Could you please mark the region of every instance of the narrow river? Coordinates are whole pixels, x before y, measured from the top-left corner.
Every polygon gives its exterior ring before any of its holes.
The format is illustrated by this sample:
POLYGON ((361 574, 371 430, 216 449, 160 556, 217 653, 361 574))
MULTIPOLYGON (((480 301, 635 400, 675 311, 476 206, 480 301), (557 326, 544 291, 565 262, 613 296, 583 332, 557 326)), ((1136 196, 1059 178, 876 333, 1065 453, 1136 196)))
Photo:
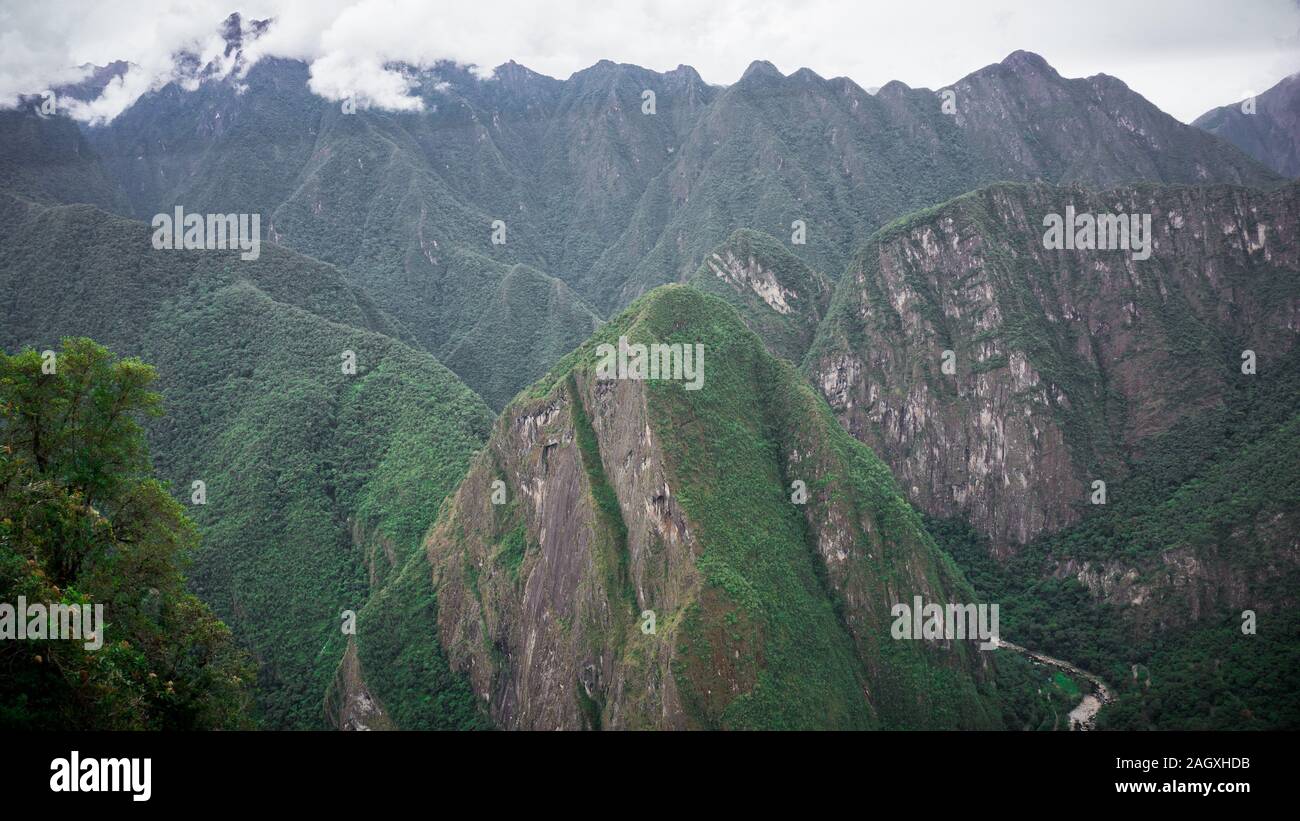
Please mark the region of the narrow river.
POLYGON ((1084 731, 1094 729, 1097 714, 1102 707, 1113 700, 1113 695, 1101 678, 1072 664, 1023 647, 998 638, 998 646, 1025 655, 1038 662, 1061 670, 1076 677, 1087 680, 1094 688, 1093 692, 1085 695, 1077 706, 1069 713, 1070 729, 1084 731))

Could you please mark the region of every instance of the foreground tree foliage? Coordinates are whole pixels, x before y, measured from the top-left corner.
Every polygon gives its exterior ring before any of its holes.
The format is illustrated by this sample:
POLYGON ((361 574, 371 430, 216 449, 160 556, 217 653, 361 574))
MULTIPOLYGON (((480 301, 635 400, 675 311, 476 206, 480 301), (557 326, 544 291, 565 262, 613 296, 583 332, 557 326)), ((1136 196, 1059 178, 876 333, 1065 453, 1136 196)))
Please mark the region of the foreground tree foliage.
POLYGON ((67 339, 54 359, 29 349, 11 357, 0 352, 0 602, 103 604, 102 647, 91 650, 80 640, 0 640, 0 727, 18 729, 205 729, 248 727, 254 665, 206 605, 184 590, 183 561, 198 542, 197 530, 152 473, 139 417, 160 415, 160 396, 150 390, 155 369, 135 359, 119 359, 89 339, 67 339))

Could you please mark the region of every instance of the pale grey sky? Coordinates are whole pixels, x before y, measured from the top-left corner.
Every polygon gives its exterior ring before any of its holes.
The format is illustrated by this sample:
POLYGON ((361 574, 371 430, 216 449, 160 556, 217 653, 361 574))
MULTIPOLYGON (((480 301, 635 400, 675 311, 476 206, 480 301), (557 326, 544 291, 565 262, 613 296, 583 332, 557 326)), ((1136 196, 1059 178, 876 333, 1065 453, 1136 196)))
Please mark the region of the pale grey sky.
POLYGON ((249 19, 275 17, 278 23, 258 44, 254 54, 300 58, 312 63, 313 91, 334 99, 351 94, 382 108, 411 107, 401 78, 383 69, 385 61, 424 63, 450 59, 489 68, 511 59, 560 79, 603 58, 665 71, 683 63, 694 66, 709 83, 733 83, 753 59, 767 59, 787 74, 805 65, 824 76, 848 76, 866 88, 894 80, 937 89, 1020 48, 1037 52, 1066 77, 1111 73, 1172 115, 1187 122, 1212 107, 1258 93, 1300 68, 1300 2, 1296 0, 1037 0, 858 2, 847 0, 597 0, 490 0, 486 2, 431 2, 427 0, 106 0, 0 0, 0 105, 78 77, 77 65, 126 59, 140 66, 96 103, 73 112, 81 118, 110 118, 143 92, 172 78, 172 53, 186 48, 216 54, 215 27, 233 10, 249 19))

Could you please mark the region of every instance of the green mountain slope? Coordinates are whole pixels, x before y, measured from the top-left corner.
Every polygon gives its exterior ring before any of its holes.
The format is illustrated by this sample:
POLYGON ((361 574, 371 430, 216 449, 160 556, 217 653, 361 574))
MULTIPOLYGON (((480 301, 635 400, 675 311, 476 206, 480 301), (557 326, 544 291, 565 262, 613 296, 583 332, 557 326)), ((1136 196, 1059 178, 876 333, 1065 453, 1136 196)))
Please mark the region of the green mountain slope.
POLYGON ((521 264, 513 268, 500 282, 494 295, 482 311, 478 322, 439 354, 440 358, 482 396, 492 408, 501 408, 520 390, 588 337, 600 324, 600 319, 584 305, 564 283, 521 264))
POLYGON ((39 113, 39 101, 30 101, 18 109, 0 111, 0 190, 46 204, 87 203, 107 210, 126 213, 130 205, 120 189, 119 181, 104 169, 90 143, 73 121, 62 115, 45 116, 39 113))
POLYGON ((937 550, 880 461, 841 430, 826 407, 787 364, 773 358, 724 301, 686 287, 658 289, 607 325, 504 411, 486 450, 479 455, 426 541, 437 588, 439 633, 453 668, 464 672, 497 725, 506 728, 761 727, 976 727, 998 725, 990 666, 973 642, 895 641, 890 634, 892 605, 922 594, 929 601, 969 601, 969 589, 949 559, 937 550), (704 345, 704 384, 689 392, 677 381, 599 380, 594 365, 597 346, 619 338, 704 345), (804 482, 808 498, 794 501, 794 481, 804 482))
POLYGON ((265 724, 274 727, 323 727, 322 700, 345 646, 340 611, 362 609, 371 590, 410 554, 443 496, 453 488, 487 433, 492 415, 482 402, 431 356, 395 338, 396 327, 331 267, 268 244, 256 262, 242 262, 234 252, 164 252, 150 248, 148 226, 80 206, 46 208, 6 197, 4 227, 8 253, 0 264, 0 289, 8 296, 10 317, 0 344, 46 346, 63 334, 86 333, 156 364, 169 412, 148 430, 158 472, 188 505, 194 480, 206 482, 206 503, 188 508, 204 535, 190 575, 193 589, 213 606, 260 663, 260 700, 265 724), (355 353, 356 374, 343 373, 343 353, 355 353))

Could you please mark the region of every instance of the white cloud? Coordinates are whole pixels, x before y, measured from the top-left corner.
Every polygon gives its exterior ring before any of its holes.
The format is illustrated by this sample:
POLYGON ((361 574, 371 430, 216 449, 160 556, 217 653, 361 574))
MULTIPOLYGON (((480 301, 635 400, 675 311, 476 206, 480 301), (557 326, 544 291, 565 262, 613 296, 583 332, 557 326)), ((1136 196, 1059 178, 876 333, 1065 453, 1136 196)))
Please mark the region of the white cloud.
POLYGON ((110 121, 155 85, 155 80, 149 72, 137 66, 131 66, 124 75, 113 79, 107 84, 99 97, 89 102, 83 102, 76 100, 66 100, 62 102, 72 118, 95 124, 100 124, 110 121))
POLYGON ((1248 4, 1154 0, 1138 4, 1122 0, 1040 0, 1032 5, 1011 1, 868 4, 847 0, 592 0, 493 0, 489 2, 430 3, 425 0, 159 0, 153 3, 46 0, 40 3, 5 3, 0 9, 0 105, 12 105, 18 96, 79 79, 81 64, 129 60, 133 71, 99 100, 70 109, 80 119, 109 120, 143 92, 178 78, 175 55, 183 49, 218 59, 223 73, 232 69, 213 33, 232 10, 247 20, 275 17, 274 26, 245 50, 248 60, 282 56, 310 63, 312 91, 333 100, 351 97, 359 104, 408 111, 420 105, 394 64, 428 65, 442 59, 487 69, 512 59, 540 72, 563 78, 604 58, 664 71, 686 62, 713 83, 732 83, 752 59, 768 59, 787 72, 806 66, 825 76, 847 75, 866 88, 898 78, 913 86, 941 87, 1020 48, 1038 52, 1066 76, 1114 74, 1174 116, 1187 121, 1213 106, 1239 99, 1246 89, 1263 89, 1300 67, 1300 8, 1291 0, 1261 0, 1248 4))

